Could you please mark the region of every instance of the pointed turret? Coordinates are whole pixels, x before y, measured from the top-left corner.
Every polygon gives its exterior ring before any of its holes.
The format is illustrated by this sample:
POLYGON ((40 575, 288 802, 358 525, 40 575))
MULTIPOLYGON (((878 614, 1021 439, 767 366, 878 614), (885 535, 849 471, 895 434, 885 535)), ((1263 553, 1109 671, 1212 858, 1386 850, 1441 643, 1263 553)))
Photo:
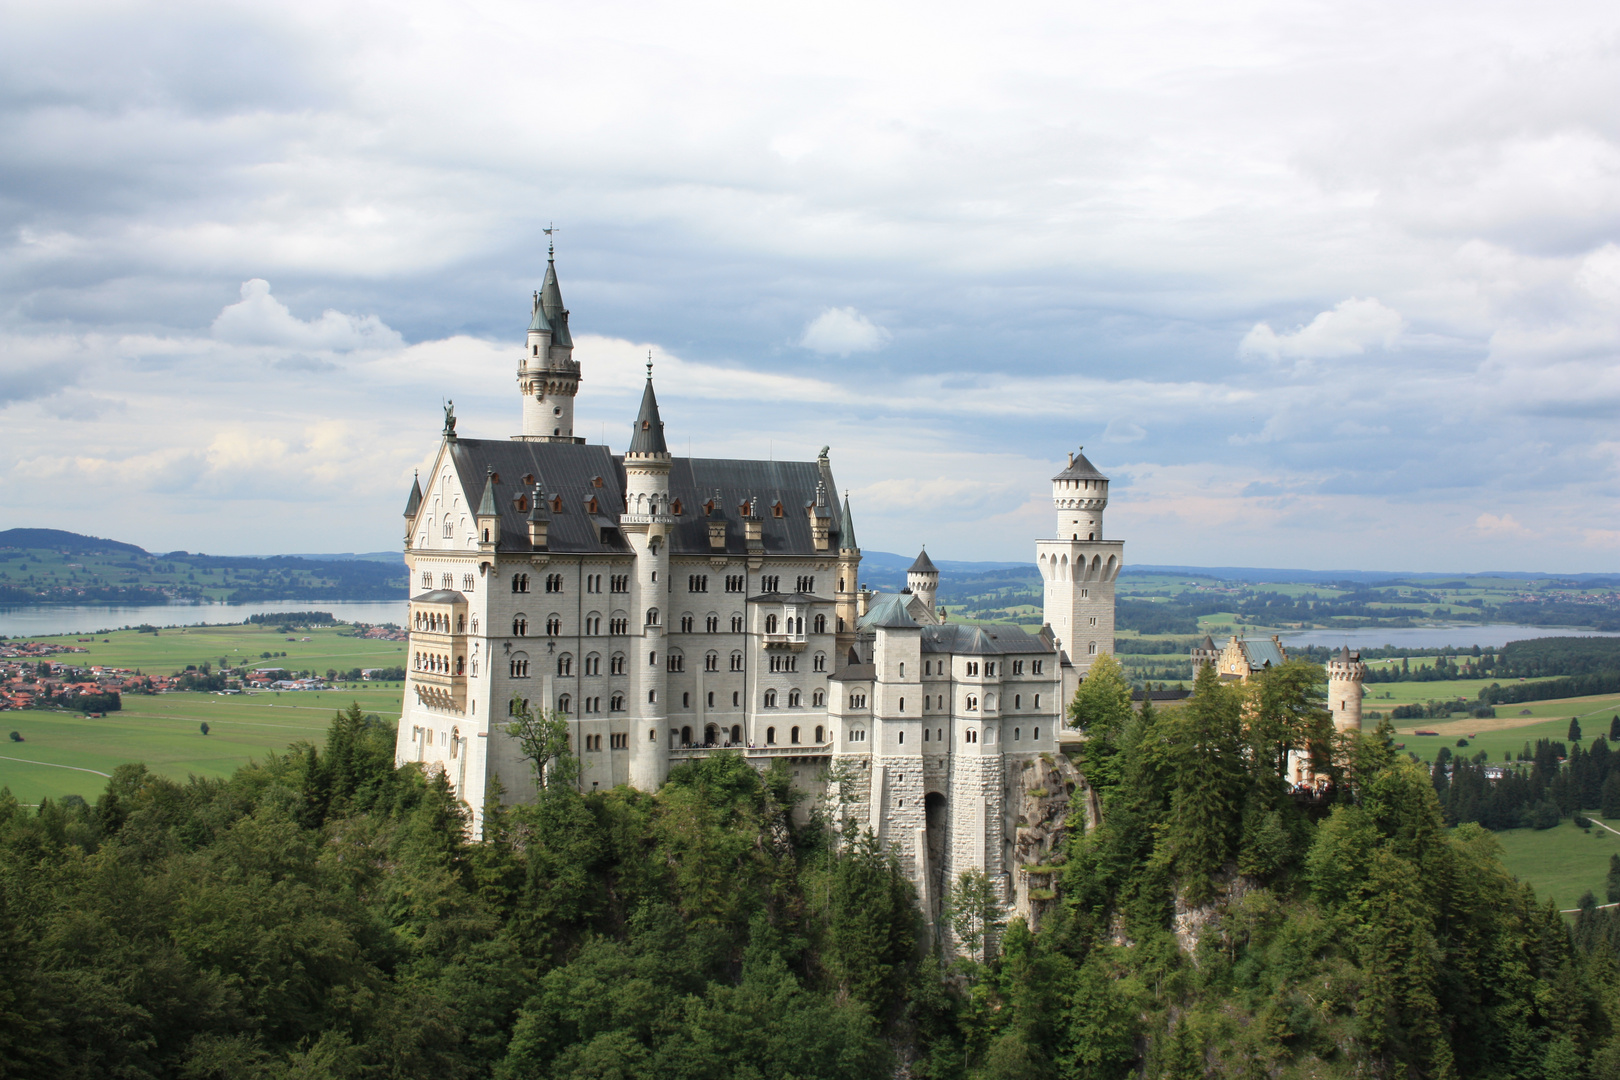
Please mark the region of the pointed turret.
POLYGON ((539 308, 553 330, 553 344, 557 346, 571 346, 572 342, 567 327, 567 311, 563 304, 554 262, 554 254, 548 254, 548 264, 539 295, 539 308))
POLYGON ((580 375, 579 366, 572 356, 572 342, 568 324, 569 313, 563 305, 555 267, 554 249, 548 252, 548 261, 541 288, 532 294, 531 316, 522 359, 517 374, 523 406, 522 440, 581 442, 573 433, 574 406, 580 375))
POLYGON ((500 537, 499 532, 500 518, 495 499, 495 480, 493 468, 487 469, 486 484, 475 515, 480 536, 480 547, 484 550, 494 550, 499 543, 500 537))
POLYGON ((628 448, 628 453, 647 455, 656 454, 665 455, 669 453, 665 438, 651 375, 649 370, 642 401, 634 426, 632 438, 628 448))
POLYGON ((934 612, 940 574, 924 548, 907 572, 907 586, 922 602, 931 616, 934 612))
POLYGON ((408 497, 404 515, 407 520, 412 520, 416 517, 423 500, 423 495, 419 482, 419 476, 413 473, 413 481, 408 497))
POLYGON ((533 301, 531 321, 527 330, 532 333, 550 332, 552 328, 544 312, 540 294, 537 290, 533 295, 533 301))
POLYGON ((840 531, 840 550, 859 551, 859 546, 856 538, 848 492, 844 501, 840 531))
POLYGON ((937 577, 938 571, 924 548, 914 562, 908 569, 908 574, 932 574, 937 577))

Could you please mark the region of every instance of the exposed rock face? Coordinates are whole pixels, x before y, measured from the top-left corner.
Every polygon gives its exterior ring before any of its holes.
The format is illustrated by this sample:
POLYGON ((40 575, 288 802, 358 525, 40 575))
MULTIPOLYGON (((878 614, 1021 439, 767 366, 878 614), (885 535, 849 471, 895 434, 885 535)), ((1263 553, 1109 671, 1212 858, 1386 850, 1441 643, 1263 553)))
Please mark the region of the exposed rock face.
POLYGON ((1181 888, 1176 889, 1172 925, 1180 949, 1196 962, 1198 944, 1206 933, 1220 932, 1222 918, 1231 907, 1239 904, 1256 886, 1254 880, 1236 873, 1236 867, 1229 864, 1215 879, 1216 894, 1208 903, 1195 907, 1187 907, 1181 888))
POLYGON ((1044 754, 1025 762, 1021 768, 1009 768, 1007 782, 1009 790, 1008 803, 1012 824, 1010 840, 1013 893, 1010 916, 1023 918, 1032 930, 1038 926, 1040 915, 1054 899, 1052 879, 1066 858, 1063 850, 1071 814, 1083 814, 1086 829, 1095 827, 1099 819, 1098 799, 1070 760, 1062 754, 1044 754))

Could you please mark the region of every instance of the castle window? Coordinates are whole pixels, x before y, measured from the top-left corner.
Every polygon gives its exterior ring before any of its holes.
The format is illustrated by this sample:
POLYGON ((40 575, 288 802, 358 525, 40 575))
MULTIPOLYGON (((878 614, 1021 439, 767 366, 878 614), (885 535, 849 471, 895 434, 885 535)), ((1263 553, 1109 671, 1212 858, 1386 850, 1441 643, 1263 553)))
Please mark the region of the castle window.
POLYGON ((432 582, 432 576, 430 572, 424 572, 422 575, 422 587, 425 589, 430 589, 432 582))
POLYGON ((731 703, 734 708, 739 706, 740 702, 740 693, 735 690, 732 695, 732 701, 731 703))
POLYGON ((584 623, 584 631, 587 636, 599 636, 601 633, 601 617, 599 613, 593 612, 586 616, 584 623))
POLYGON ((930 734, 928 729, 924 728, 923 731, 923 737, 925 742, 930 741, 930 734))
POLYGON ((905 732, 903 730, 898 733, 898 743, 903 745, 904 741, 905 732))
POLYGON ((619 654, 614 654, 610 659, 610 674, 615 675, 625 675, 626 659, 623 653, 619 654))
POLYGON ((684 655, 679 652, 671 652, 667 654, 667 670, 672 673, 684 671, 684 655))
POLYGON ((824 634, 826 631, 827 620, 825 615, 816 615, 814 619, 814 632, 818 634, 824 634))
POLYGON ((705 656, 704 670, 707 672, 717 672, 719 669, 719 657, 718 653, 710 651, 705 656))
POLYGON ((793 708, 801 707, 801 691, 797 689, 790 689, 788 696, 788 707, 793 708))
POLYGON ((773 726, 766 729, 766 745, 775 745, 776 741, 776 730, 773 726))
POLYGON ((898 711, 902 713, 905 711, 905 700, 903 696, 898 699, 898 711))
POLYGON ((965 732, 965 742, 971 744, 977 743, 978 740, 976 731, 970 729, 965 732))
POLYGON ((1016 727, 1015 726, 1014 733, 1014 740, 1017 741, 1021 738, 1021 729, 1016 727))
POLYGON ((707 633, 715 633, 719 632, 719 617, 715 614, 711 614, 706 617, 705 627, 707 633))
POLYGON ((708 579, 707 575, 689 575, 689 592, 707 592, 708 579))
POLYGON ((800 731, 799 727, 795 726, 790 729, 790 743, 793 745, 798 745, 800 741, 800 731))
POLYGON ((621 712, 625 710, 625 695, 622 693, 614 693, 610 699, 610 712, 621 712))
POLYGON ((527 621, 525 616, 519 614, 514 619, 512 632, 514 636, 526 636, 527 630, 527 621))
POLYGON ((777 701, 778 697, 776 689, 770 689, 765 692, 763 700, 763 704, 765 708, 773 708, 777 707, 777 701))
POLYGON ((565 715, 571 712, 572 701, 571 696, 567 694, 559 695, 558 702, 558 711, 565 715))
POLYGON ((628 620, 627 616, 617 615, 610 619, 610 635, 621 636, 628 634, 628 620))
POLYGON ((1017 675, 1022 675, 1024 672, 1024 661, 1020 660, 1013 661, 1012 670, 1012 674, 1017 675))
POLYGON ((659 613, 657 608, 650 608, 646 610, 645 623, 648 626, 655 626, 659 625, 659 613))
POLYGON ((610 576, 610 588, 613 593, 628 593, 629 574, 619 574, 610 576))
POLYGON ((726 578, 726 586, 725 591, 729 593, 741 593, 745 591, 745 584, 746 580, 745 575, 728 575, 726 578))
POLYGON ((656 704, 656 690, 648 690, 648 704, 656 704))
POLYGON ((1088 655, 1096 655, 1097 651, 1097 643, 1093 641, 1088 644, 1088 655))
POLYGON ((490 543, 490 531, 487 527, 483 531, 483 543, 490 543))
POLYGON ((566 653, 559 655, 557 666, 559 676, 567 677, 572 675, 573 659, 571 655, 566 653))
POLYGON ((866 698, 864 694, 853 693, 848 696, 848 707, 851 709, 857 709, 864 708, 866 704, 866 698))
POLYGON ((529 678, 529 661, 526 656, 519 654, 509 661, 509 673, 511 678, 529 678))
POLYGON ((1042 674, 1043 668, 1043 660, 1034 660, 1031 665, 1032 673, 1036 675, 1042 674))
POLYGON ((680 633, 690 633, 693 631, 694 621, 693 616, 686 614, 681 617, 680 624, 680 633))
POLYGON ((682 697, 682 708, 685 709, 690 708, 690 692, 683 692, 682 697))
POLYGON ((826 655, 823 653, 816 653, 813 659, 813 670, 816 672, 826 672, 826 655))
POLYGON ((586 657, 584 661, 584 674, 588 676, 597 676, 601 674, 600 665, 600 656, 597 654, 591 654, 586 657))
POLYGON ((1021 708, 1021 695, 1015 695, 1014 704, 1014 709, 1016 710, 1021 708))
MULTIPOLYGON (((1033 702, 1033 707, 1038 710, 1040 707, 1040 694, 1035 694, 1033 702)), ((1037 733, 1038 738, 1038 729, 1036 729, 1037 733)))
POLYGON ((546 632, 548 636, 558 636, 561 632, 562 624, 560 616, 556 614, 548 615, 546 632))
POLYGON ((779 502, 773 505, 773 517, 778 518, 782 518, 784 515, 784 506, 779 502))
POLYGON ((825 703, 825 696, 823 691, 819 690, 812 691, 812 705, 815 707, 822 707, 825 703))
POLYGON ((679 499, 675 499, 671 507, 671 511, 674 515, 679 516, 683 513, 682 505, 679 499))
POLYGON ((546 592, 559 594, 563 592, 563 575, 559 574, 552 574, 547 576, 546 583, 546 592))
POLYGON ((508 714, 512 716, 518 716, 528 711, 528 699, 522 699, 515 697, 508 702, 508 714))
POLYGON ((773 634, 777 633, 778 625, 778 618, 774 613, 766 616, 765 627, 766 634, 773 634))
POLYGON ((744 655, 740 652, 732 652, 730 659, 730 670, 734 672, 739 672, 744 670, 744 655))
POLYGON ((708 691, 706 697, 706 703, 707 707, 712 708, 714 705, 714 691, 708 691))
POLYGON ((965 703, 965 711, 977 711, 978 707, 978 698, 974 695, 967 695, 965 703))
POLYGON ((1038 741, 1040 738, 1040 727, 1033 728, 1033 739, 1038 741))
POLYGON ((996 672, 994 662, 987 662, 985 666, 985 674, 987 677, 994 676, 996 672))
POLYGON ((903 661, 898 664, 898 672, 899 678, 903 679, 905 676, 905 665, 903 661))
POLYGON ((730 625, 732 633, 741 633, 744 629, 744 617, 740 614, 734 614, 731 619, 730 625))

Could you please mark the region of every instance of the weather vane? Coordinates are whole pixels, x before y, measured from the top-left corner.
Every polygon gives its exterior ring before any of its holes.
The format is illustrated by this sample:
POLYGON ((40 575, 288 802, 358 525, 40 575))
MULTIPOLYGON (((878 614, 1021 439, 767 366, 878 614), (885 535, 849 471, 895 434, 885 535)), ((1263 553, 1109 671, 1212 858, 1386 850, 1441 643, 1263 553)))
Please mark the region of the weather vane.
MULTIPOLYGON (((554 222, 549 224, 542 231, 549 239, 556 231, 560 231, 559 227, 555 227, 554 222)), ((554 255, 554 240, 548 240, 548 255, 554 255)))
POLYGON ((650 381, 652 375, 653 363, 653 353, 651 349, 648 350, 648 358, 646 363, 647 377, 650 381))

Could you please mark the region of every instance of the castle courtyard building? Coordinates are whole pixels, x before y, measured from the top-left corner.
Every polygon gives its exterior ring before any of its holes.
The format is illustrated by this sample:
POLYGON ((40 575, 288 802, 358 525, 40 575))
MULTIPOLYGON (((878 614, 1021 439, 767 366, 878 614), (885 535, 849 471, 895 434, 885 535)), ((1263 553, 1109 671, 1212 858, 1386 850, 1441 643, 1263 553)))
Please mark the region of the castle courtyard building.
POLYGON ((497 781, 508 800, 532 798, 534 774, 506 729, 516 709, 546 710, 566 717, 583 789, 628 785, 656 791, 675 764, 714 753, 738 753, 760 769, 781 757, 805 792, 829 797, 888 843, 929 899, 961 869, 982 869, 1007 889, 1015 812, 1006 799, 1008 769, 1055 750, 1066 703, 1095 656, 1113 648, 1113 595, 1124 546, 1102 534, 1108 480, 1079 453, 1052 479, 1057 531, 1035 545, 1045 588, 1042 631, 948 622, 936 606, 939 572, 924 551, 898 594, 873 593, 860 583, 861 555, 848 496, 839 502, 828 449, 804 462, 679 457, 670 452, 649 363, 642 400, 623 454, 574 436, 574 398, 588 374, 576 359, 553 259, 549 260, 517 366, 523 428, 509 439, 464 438, 449 408, 441 438, 407 493, 404 544, 412 588, 406 685, 395 758, 444 774, 472 811, 476 836, 486 796, 497 781))

